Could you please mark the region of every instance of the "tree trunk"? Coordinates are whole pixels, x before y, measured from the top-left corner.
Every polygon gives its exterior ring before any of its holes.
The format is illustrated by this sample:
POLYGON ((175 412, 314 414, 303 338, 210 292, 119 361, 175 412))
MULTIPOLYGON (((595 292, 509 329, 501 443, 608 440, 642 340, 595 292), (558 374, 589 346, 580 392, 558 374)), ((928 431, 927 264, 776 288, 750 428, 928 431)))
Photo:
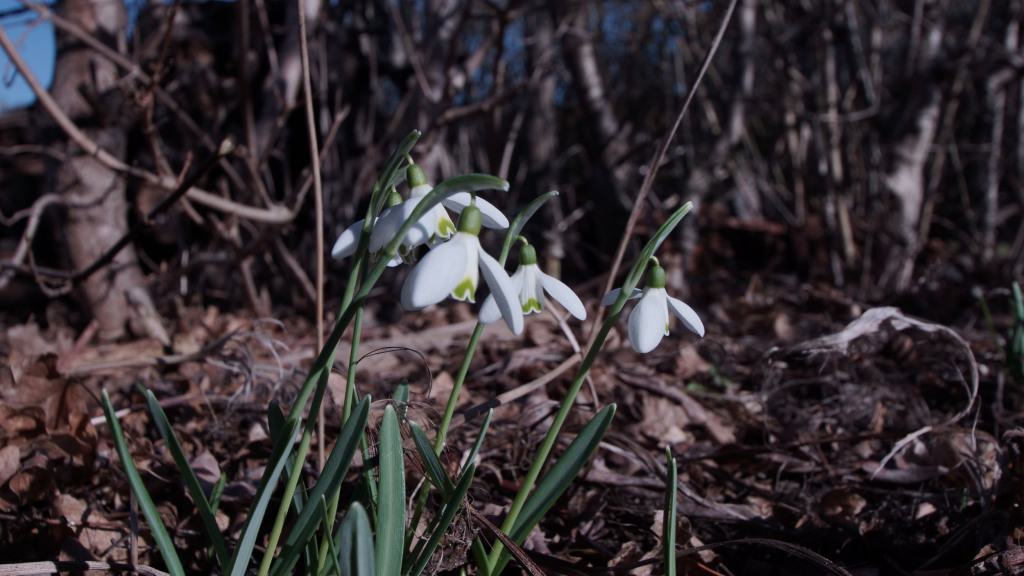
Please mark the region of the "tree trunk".
MULTIPOLYGON (((64 234, 73 268, 79 270, 91 264, 127 232, 128 205, 126 199, 124 178, 61 136, 56 139, 64 144, 65 159, 52 173, 52 186, 67 200, 68 208, 64 234)), ((57 54, 51 94, 63 110, 100 146, 119 159, 125 157, 126 141, 120 106, 111 102, 112 97, 119 95, 117 70, 114 65, 57 28, 57 54)), ((128 246, 117 255, 111 264, 85 280, 80 287, 80 294, 88 311, 98 324, 100 339, 109 340, 123 336, 131 313, 130 299, 148 301, 141 289, 143 279, 133 247, 128 246)), ((88 0, 64 0, 57 5, 57 13, 80 26, 115 49, 123 49, 126 18, 124 3, 119 2, 92 2, 88 0)))

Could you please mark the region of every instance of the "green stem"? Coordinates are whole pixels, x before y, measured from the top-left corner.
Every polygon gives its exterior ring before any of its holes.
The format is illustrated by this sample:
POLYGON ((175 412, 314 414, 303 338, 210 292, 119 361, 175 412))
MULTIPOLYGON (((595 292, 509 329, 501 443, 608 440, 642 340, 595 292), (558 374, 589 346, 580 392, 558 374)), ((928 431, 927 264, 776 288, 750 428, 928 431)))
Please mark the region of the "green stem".
MULTIPOLYGON (((261 563, 258 575, 264 576, 268 574, 283 528, 303 466, 316 426, 317 417, 322 403, 328 375, 324 372, 317 385, 316 390, 305 425, 299 447, 295 454, 295 460, 284 491, 275 521, 269 537, 266 552, 261 563)), ((333 362, 333 354, 329 354, 330 358, 333 362)), ((315 505, 315 503, 307 503, 307 505, 315 505)))
MULTIPOLYGON (((269 536, 267 547, 259 569, 258 576, 267 576, 272 562, 275 557, 275 551, 277 547, 297 484, 313 434, 307 431, 303 435, 298 449, 295 455, 295 461, 287 482, 273 527, 269 536)), ((307 505, 315 505, 315 503, 307 503, 307 505)))
POLYGON ((485 326, 484 324, 478 323, 468 343, 467 350, 459 369, 441 421, 439 425, 434 447, 435 453, 439 455, 445 443, 450 424, 454 414, 455 407, 477 346, 485 326))
MULTIPOLYGON (((609 332, 617 318, 626 299, 624 291, 610 312, 583 361, 551 426, 540 447, 531 467, 524 478, 519 491, 501 527, 502 533, 510 533, 531 491, 547 461, 553 447, 558 438, 562 426, 573 407, 575 399, 609 332)), ((500 542, 496 542, 488 559, 490 573, 495 574, 499 572, 498 565, 504 547, 500 542)))

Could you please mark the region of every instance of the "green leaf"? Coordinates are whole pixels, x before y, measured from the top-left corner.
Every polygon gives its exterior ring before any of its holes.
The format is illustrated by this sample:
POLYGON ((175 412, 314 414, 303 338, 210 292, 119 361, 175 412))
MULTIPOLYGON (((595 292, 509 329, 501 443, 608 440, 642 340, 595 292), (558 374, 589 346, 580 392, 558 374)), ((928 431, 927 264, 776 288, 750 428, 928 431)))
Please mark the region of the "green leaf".
POLYGON ((294 438, 300 424, 299 418, 290 418, 285 422, 280 435, 275 442, 263 476, 258 487, 241 535, 230 564, 230 570, 226 572, 231 576, 242 576, 247 572, 262 523, 272 499, 274 489, 287 464, 288 458, 294 445, 294 438))
POLYGON ((405 474, 402 442, 398 420, 394 407, 389 404, 385 409, 381 426, 379 453, 379 474, 376 547, 376 567, 378 576, 394 576, 401 573, 404 552, 405 516, 405 474))
POLYGON ((426 473, 432 484, 440 490, 442 497, 446 499, 450 497, 454 486, 433 448, 427 436, 415 422, 409 421, 413 441, 424 465, 426 473))
POLYGON ((528 220, 550 199, 559 195, 558 191, 552 190, 534 199, 516 215, 510 224, 498 261, 504 265, 512 246, 517 238, 520 234, 528 220))
POLYGON ((368 223, 380 213, 389 193, 390 189, 405 177, 404 170, 400 170, 401 166, 421 135, 421 131, 413 130, 403 140, 389 158, 384 167, 378 176, 366 217, 368 223))
MULTIPOLYGON (((471 463, 449 496, 444 499, 444 504, 439 514, 439 521, 430 533, 428 541, 422 552, 415 562, 409 574, 413 576, 418 576, 423 570, 434 552, 447 532, 457 513, 461 507, 475 474, 476 466, 471 463)), ((427 452, 433 454, 428 448, 427 452)))
POLYGON ((152 392, 147 390, 145 394, 154 424, 168 448, 182 477, 184 483, 197 508, 206 532, 221 568, 227 567, 230 557, 228 550, 215 518, 215 511, 203 490, 201 485, 168 421, 165 413, 152 392))
POLYGON ((116 452, 123 465, 131 490, 135 496, 151 531, 169 572, 176 576, 184 576, 185 572, 178 556, 172 539, 167 531, 138 471, 134 464, 122 430, 117 419, 108 394, 105 388, 102 392, 102 402, 104 414, 109 428, 116 452))
MULTIPOLYGON (((325 464, 319 479, 310 494, 307 502, 316 502, 331 495, 339 489, 347 473, 365 428, 369 413, 370 397, 366 395, 356 406, 351 416, 342 429, 338 439, 325 464)), ((290 573, 298 561, 307 542, 314 538, 319 522, 320 514, 316 506, 311 505, 304 508, 295 521, 279 555, 270 572, 271 576, 282 576, 290 573)))
POLYGON ((493 413, 493 408, 488 410, 487 414, 481 426, 481 429, 473 446, 467 457, 466 462, 471 463, 475 462, 480 449, 489 427, 493 413))
MULTIPOLYGON (((529 496, 508 535, 515 542, 521 544, 536 525, 571 483, 599 444, 611 422, 616 409, 613 403, 601 410, 581 431, 544 478, 540 480, 534 492, 529 496)), ((502 551, 501 556, 492 573, 499 575, 511 556, 507 550, 502 551)))
POLYGON ((675 547, 676 537, 675 532, 677 508, 677 475, 676 460, 672 457, 670 448, 666 446, 667 470, 665 507, 663 513, 663 547, 665 567, 665 574, 670 575, 676 574, 676 562, 675 547))
MULTIPOLYGON (((342 574, 346 573, 342 568, 340 564, 340 555, 333 539, 326 539, 327 555, 330 559, 333 572, 329 571, 326 574, 342 574)), ((331 515, 328 509, 326 498, 321 498, 320 503, 321 521, 324 526, 332 526, 332 521, 331 515)), ((311 560, 307 565, 311 566, 311 560)))
POLYGON ((373 553, 374 545, 370 524, 366 511, 359 502, 354 502, 342 520, 336 541, 340 556, 340 562, 343 568, 349 568, 342 573, 354 576, 375 576, 376 572, 373 553))

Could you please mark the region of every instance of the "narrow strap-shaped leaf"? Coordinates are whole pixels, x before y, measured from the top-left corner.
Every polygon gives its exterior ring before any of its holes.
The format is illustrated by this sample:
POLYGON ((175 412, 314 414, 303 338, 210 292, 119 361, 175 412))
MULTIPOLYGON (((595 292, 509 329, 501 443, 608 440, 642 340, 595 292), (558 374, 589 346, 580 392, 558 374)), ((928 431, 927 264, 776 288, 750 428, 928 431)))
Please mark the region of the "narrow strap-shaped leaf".
POLYGON ((489 427, 493 413, 493 409, 489 409, 474 444, 465 461, 469 464, 474 463, 481 447, 489 427))
MULTIPOLYGON (((333 539, 328 538, 326 541, 328 552, 328 556, 330 559, 333 572, 328 571, 327 573, 341 574, 345 573, 340 564, 340 556, 333 539)), ((320 501, 321 521, 325 526, 331 525, 331 519, 326 498, 324 496, 320 501)))
POLYGON ((230 565, 229 576, 243 576, 247 571, 263 519, 269 506, 276 485, 288 461, 288 456, 292 451, 295 434, 298 429, 300 422, 298 418, 291 418, 286 421, 278 438, 274 443, 274 447, 263 476, 257 489, 255 499, 251 507, 230 565))
POLYGON ((498 261, 504 264, 515 240, 522 230, 529 219, 550 199, 559 195, 558 191, 552 190, 536 198, 524 207, 514 218, 510 224, 498 261))
POLYGON ((415 422, 409 421, 410 428, 415 446, 421 458, 430 482, 439 489, 443 498, 447 499, 451 496, 454 486, 438 457, 434 452, 433 447, 426 435, 415 422))
MULTIPOLYGON (((308 502, 316 502, 338 490, 346 475, 358 446, 368 419, 370 400, 370 396, 365 396, 355 407, 351 416, 342 429, 338 439, 327 460, 316 485, 310 493, 308 502)), ((320 513, 315 506, 306 506, 298 516, 270 572, 271 576, 282 576, 290 573, 298 561, 300 555, 307 542, 313 538, 318 525, 320 513)))
MULTIPOLYGON (((440 520, 431 533, 427 543, 421 554, 416 560, 409 574, 413 576, 417 576, 421 573, 453 521, 463 502, 475 474, 476 466, 471 463, 467 468, 460 481, 454 488, 450 497, 446 498, 440 514, 440 520)), ((433 453, 429 449, 427 452, 433 453)))
POLYGON ((354 502, 349 509, 342 521, 335 541, 336 547, 339 551, 341 566, 349 569, 341 573, 353 576, 375 576, 376 572, 374 561, 374 543, 367 513, 359 502, 354 502))
POLYGON ((405 515, 405 476, 403 452, 399 424, 394 407, 389 404, 385 409, 381 426, 379 454, 379 473, 376 546, 376 568, 378 576, 395 576, 400 574, 404 555, 405 515))
MULTIPOLYGON (((616 409, 613 403, 601 410, 580 432, 565 452, 551 468, 547 475, 539 481, 535 490, 526 501, 521 511, 508 535, 512 541, 521 544, 532 529, 552 506, 574 479, 599 444, 611 422, 616 409)), ((510 558, 507 550, 503 550, 493 573, 499 574, 510 558)))
POLYGON ((153 393, 147 390, 146 397, 154 424, 169 450, 181 475, 186 488, 194 501, 219 564, 223 568, 227 567, 230 557, 228 550, 215 518, 215 511, 203 490, 200 483, 167 419, 166 415, 153 393))
POLYGON ((178 556, 172 539, 167 531, 138 471, 134 464, 122 430, 117 419, 107 391, 103 389, 102 394, 102 402, 104 414, 113 440, 115 449, 123 465, 130 487, 136 498, 151 531, 169 572, 176 576, 184 576, 185 572, 178 556))

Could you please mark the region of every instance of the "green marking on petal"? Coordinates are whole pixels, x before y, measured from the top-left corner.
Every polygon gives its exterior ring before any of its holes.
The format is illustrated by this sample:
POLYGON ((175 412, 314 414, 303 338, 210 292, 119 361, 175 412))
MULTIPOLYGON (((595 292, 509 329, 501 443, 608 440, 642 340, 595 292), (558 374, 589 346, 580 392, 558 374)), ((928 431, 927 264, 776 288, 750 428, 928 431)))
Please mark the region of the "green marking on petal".
POLYGON ((668 336, 670 334, 669 329, 669 325, 668 321, 666 321, 664 335, 668 336))
POLYGON ((437 227, 437 236, 443 238, 447 238, 456 232, 456 226, 445 212, 444 216, 438 218, 437 227))
POLYGON ((465 278, 454 288, 451 294, 454 299, 462 301, 475 302, 474 296, 476 287, 471 278, 465 278))
POLYGON ((536 312, 538 313, 542 311, 542 307, 539 301, 534 298, 530 298, 526 302, 522 304, 522 309, 524 314, 528 314, 536 312))

